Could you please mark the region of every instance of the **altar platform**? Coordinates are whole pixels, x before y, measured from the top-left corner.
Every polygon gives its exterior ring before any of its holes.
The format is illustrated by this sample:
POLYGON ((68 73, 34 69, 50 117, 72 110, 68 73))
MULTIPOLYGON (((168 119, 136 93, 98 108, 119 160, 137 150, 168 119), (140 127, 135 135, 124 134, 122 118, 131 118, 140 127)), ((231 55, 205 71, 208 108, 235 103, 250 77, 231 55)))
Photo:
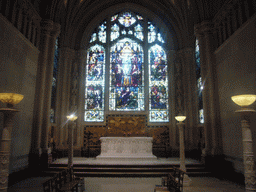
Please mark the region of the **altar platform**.
MULTIPOLYGON (((92 158, 78 157, 74 157, 73 162, 74 171, 75 175, 82 177, 127 177, 132 177, 136 176, 143 177, 158 177, 164 176, 173 170, 173 166, 178 167, 180 166, 179 158, 159 158, 152 160, 111 160, 92 158)), ((186 163, 187 173, 189 175, 197 175, 208 174, 208 173, 203 164, 196 160, 188 158, 186 158, 185 163, 186 163)), ((66 158, 56 159, 50 166, 48 170, 57 171, 61 170, 67 167, 68 159, 66 158)))

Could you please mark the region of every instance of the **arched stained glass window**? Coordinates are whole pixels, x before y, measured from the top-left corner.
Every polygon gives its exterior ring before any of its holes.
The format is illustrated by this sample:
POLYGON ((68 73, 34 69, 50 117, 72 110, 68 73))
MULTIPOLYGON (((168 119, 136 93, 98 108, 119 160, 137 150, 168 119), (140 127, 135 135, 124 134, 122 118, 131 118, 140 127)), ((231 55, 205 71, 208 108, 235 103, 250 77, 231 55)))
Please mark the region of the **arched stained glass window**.
POLYGON ((103 121, 104 113, 104 101, 105 79, 105 51, 104 47, 97 44, 93 46, 88 50, 87 58, 86 75, 85 108, 85 121, 94 122, 99 122, 103 121))
POLYGON ((104 111, 124 113, 130 111, 135 111, 138 113, 148 114, 150 122, 169 122, 168 90, 167 61, 166 51, 163 46, 165 42, 163 37, 159 29, 154 23, 144 16, 128 11, 115 14, 107 20, 103 21, 94 31, 89 42, 89 48, 87 52, 86 77, 85 98, 85 121, 90 122, 104 122, 104 111), (107 79, 108 84, 105 83, 105 79, 107 79), (103 105, 108 102, 108 106, 103 105), (108 70, 105 71, 105 65, 108 70), (145 58, 148 58, 146 62, 145 58))
POLYGON ((56 100, 57 84, 57 76, 58 66, 59 54, 58 37, 55 42, 55 46, 54 59, 53 76, 52 85, 51 102, 50 118, 50 122, 53 123, 55 123, 55 119, 56 105, 56 100))
POLYGON ((202 95, 202 91, 204 87, 203 86, 201 74, 200 56, 200 52, 199 48, 198 39, 196 40, 195 51, 196 67, 196 77, 197 81, 198 97, 198 107, 199 115, 198 113, 199 117, 199 123, 204 123, 204 113, 203 106, 202 95))
POLYGON ((150 105, 149 107, 150 113, 149 117, 150 121, 154 122, 163 121, 169 121, 168 114, 168 84, 167 67, 166 54, 162 47, 158 45, 155 45, 150 48, 149 53, 149 79, 150 105))

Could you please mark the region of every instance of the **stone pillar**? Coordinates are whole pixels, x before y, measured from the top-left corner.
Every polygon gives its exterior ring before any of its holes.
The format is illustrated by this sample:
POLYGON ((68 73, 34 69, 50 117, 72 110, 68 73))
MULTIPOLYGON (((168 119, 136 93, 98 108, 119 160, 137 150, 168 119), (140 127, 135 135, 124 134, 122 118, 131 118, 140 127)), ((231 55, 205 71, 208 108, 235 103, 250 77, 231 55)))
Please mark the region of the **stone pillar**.
POLYGON ((185 137, 187 142, 186 145, 186 149, 190 151, 191 150, 196 149, 197 145, 198 137, 197 123, 198 118, 197 95, 196 71, 195 54, 195 50, 194 46, 193 48, 188 47, 183 49, 179 51, 179 56, 181 60, 182 68, 182 76, 184 104, 184 114, 182 114, 187 116, 186 122, 186 126, 187 128, 185 132, 185 137))
POLYGON ((177 85, 172 83, 172 82, 176 82, 176 78, 178 75, 176 76, 176 65, 179 65, 179 63, 175 63, 175 61, 176 55, 177 55, 175 50, 169 50, 168 53, 168 77, 169 95, 169 112, 170 116, 169 125, 169 145, 167 149, 168 156, 170 155, 171 149, 176 150, 178 150, 178 146, 176 145, 177 141, 176 143, 177 138, 176 137, 177 133, 175 116, 176 112, 176 108, 175 105, 176 105, 175 101, 175 97, 176 91, 175 92, 176 86, 177 85))
POLYGON ((58 130, 56 130, 57 132, 57 136, 58 140, 56 142, 57 148, 61 150, 67 149, 67 140, 68 136, 67 129, 68 129, 67 124, 67 120, 66 116, 69 115, 70 103, 70 92, 71 72, 71 68, 74 56, 75 51, 74 50, 67 47, 61 47, 63 48, 59 48, 59 61, 58 65, 61 66, 58 71, 57 91, 56 110, 57 118, 56 118, 58 130))
POLYGON ((9 161, 11 149, 11 136, 13 124, 13 119, 15 112, 18 112, 18 110, 9 108, 2 108, 1 107, 0 112, 3 112, 4 116, 4 119, 3 130, 1 130, 0 155, 0 192, 7 192, 8 186, 9 166, 9 161))
MULTIPOLYGON (((180 169, 184 171, 185 172, 186 172, 185 159, 185 153, 184 136, 184 124, 183 122, 179 122, 177 125, 179 130, 180 146, 180 169)), ((191 182, 192 182, 190 178, 189 178, 187 174, 184 174, 183 185, 184 186, 190 186, 191 182)))
POLYGON ((41 25, 41 31, 40 44, 39 49, 40 51, 38 59, 37 78, 36 83, 35 97, 34 106, 33 127, 32 135, 31 148, 31 160, 30 165, 35 164, 36 167, 37 165, 40 159, 38 159, 41 154, 41 150, 40 146, 41 142, 41 137, 43 118, 44 101, 45 87, 45 83, 47 71, 48 59, 48 49, 51 36, 50 35, 53 28, 53 21, 49 20, 42 20, 41 25))
MULTIPOLYGON (((175 109, 174 114, 178 115, 179 113, 183 113, 184 111, 184 96, 183 98, 184 93, 182 75, 183 77, 182 64, 182 63, 178 53, 175 53, 174 56, 174 65, 175 71, 174 75, 175 81, 175 102, 175 109)), ((173 136, 173 141, 175 145, 173 147, 178 149, 178 141, 177 134, 178 136, 177 130, 175 125, 175 128, 173 136)), ((176 125, 176 121, 174 118, 170 120, 176 125)))
POLYGON ((73 131, 75 123, 72 120, 69 124, 68 129, 68 142, 69 146, 67 147, 69 147, 68 152, 68 168, 72 168, 73 166, 73 131))
POLYGON ((53 73, 54 61, 55 45, 56 39, 60 32, 60 26, 58 23, 54 23, 50 35, 47 53, 47 60, 46 69, 45 80, 44 84, 45 88, 43 100, 44 104, 43 106, 42 121, 41 140, 41 147, 43 154, 46 155, 47 160, 48 158, 48 150, 49 130, 51 125, 50 122, 50 118, 51 98, 52 87, 53 73))
POLYGON ((205 122, 204 124, 206 144, 204 151, 204 156, 209 156, 207 155, 213 156, 222 154, 222 141, 220 124, 219 119, 219 107, 217 86, 217 82, 215 74, 215 68, 216 64, 214 52, 214 47, 213 43, 215 42, 213 36, 213 23, 206 21, 202 22, 202 23, 195 26, 195 33, 199 41, 200 53, 200 57, 202 76, 202 81, 204 85, 204 88, 202 93, 203 97, 203 101, 205 122))
POLYGON ((246 192, 249 192, 256 191, 256 173, 254 157, 253 151, 253 147, 252 132, 250 126, 250 116, 254 113, 256 112, 256 111, 246 106, 247 107, 242 107, 241 109, 236 111, 237 114, 238 112, 241 116, 242 139, 243 145, 243 158, 244 168, 245 186, 246 192))
POLYGON ((77 110, 78 114, 77 112, 78 119, 76 121, 77 127, 77 131, 76 135, 73 136, 76 137, 77 143, 78 144, 74 147, 76 148, 80 148, 83 147, 84 135, 84 128, 83 124, 84 120, 84 105, 85 101, 82 99, 78 99, 79 98, 83 98, 85 97, 80 97, 85 95, 85 67, 87 50, 81 50, 77 52, 77 57, 78 61, 77 66, 78 64, 78 90, 77 103, 78 105, 77 110))

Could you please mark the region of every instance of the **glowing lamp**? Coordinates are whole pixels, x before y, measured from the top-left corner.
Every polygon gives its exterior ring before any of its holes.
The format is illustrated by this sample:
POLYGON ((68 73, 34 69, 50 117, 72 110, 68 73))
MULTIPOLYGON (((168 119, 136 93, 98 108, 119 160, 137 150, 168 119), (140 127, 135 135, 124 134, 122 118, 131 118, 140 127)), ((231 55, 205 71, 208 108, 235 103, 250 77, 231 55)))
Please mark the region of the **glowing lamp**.
POLYGON ((176 116, 175 119, 180 122, 184 121, 186 118, 186 116, 176 116))
POLYGON ((69 116, 67 116, 68 120, 75 121, 78 117, 73 114, 69 116))
POLYGON ((230 98, 234 101, 233 102, 242 107, 245 107, 250 105, 254 103, 256 99, 256 95, 244 94, 246 95, 239 95, 233 96, 230 98))
POLYGON ((7 107, 12 107, 14 105, 19 103, 24 97, 24 95, 13 93, 0 93, 0 101, 4 103, 7 103, 7 107))

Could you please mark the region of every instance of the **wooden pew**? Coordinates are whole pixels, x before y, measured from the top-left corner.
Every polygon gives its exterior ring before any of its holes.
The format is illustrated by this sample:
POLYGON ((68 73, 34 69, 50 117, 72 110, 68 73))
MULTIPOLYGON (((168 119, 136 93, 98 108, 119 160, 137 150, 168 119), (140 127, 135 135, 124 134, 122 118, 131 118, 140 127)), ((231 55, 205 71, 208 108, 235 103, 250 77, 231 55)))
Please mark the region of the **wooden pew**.
POLYGON ((81 181, 81 178, 76 178, 73 173, 73 168, 69 169, 68 169, 61 175, 60 184, 60 185, 58 189, 58 192, 71 191, 78 191, 78 186, 81 181))
POLYGON ((167 177, 162 178, 162 185, 156 185, 154 192, 160 192, 164 191, 173 192, 182 192, 183 190, 183 180, 185 172, 179 168, 173 167, 173 168, 172 172, 168 173, 167 177))
POLYGON ((73 191, 78 191, 78 186, 81 181, 81 178, 76 178, 73 173, 73 168, 69 169, 66 169, 60 172, 53 177, 44 182, 43 185, 44 192, 56 192, 73 191))

